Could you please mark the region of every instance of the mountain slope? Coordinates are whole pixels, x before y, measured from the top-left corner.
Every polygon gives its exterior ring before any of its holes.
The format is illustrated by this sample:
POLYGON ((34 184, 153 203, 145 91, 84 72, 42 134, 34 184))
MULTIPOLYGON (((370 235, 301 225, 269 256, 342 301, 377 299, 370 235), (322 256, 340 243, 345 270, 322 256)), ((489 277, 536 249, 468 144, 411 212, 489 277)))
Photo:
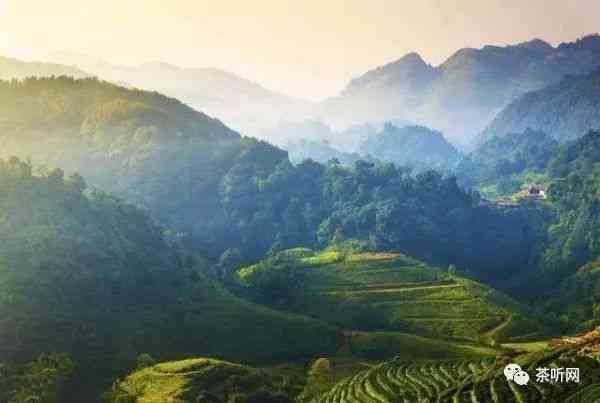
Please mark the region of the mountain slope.
POLYGON ((111 64, 92 57, 70 52, 62 52, 50 56, 50 60, 75 66, 95 74, 104 80, 148 90, 157 91, 181 100, 197 109, 217 117, 228 125, 248 135, 260 137, 266 129, 274 126, 284 117, 288 120, 301 117, 308 112, 310 106, 308 102, 271 91, 253 82, 228 72, 213 68, 184 68, 161 62, 151 62, 136 66, 123 66, 111 64))
POLYGON ((494 137, 479 145, 458 164, 455 171, 461 183, 465 186, 478 189, 483 192, 485 197, 493 199, 500 195, 509 196, 519 191, 522 185, 535 181, 531 176, 538 176, 538 180, 544 176, 549 163, 557 154, 559 150, 559 143, 544 132, 528 129, 520 133, 510 133, 502 137, 494 137))
POLYGON ((386 124, 382 132, 371 136, 361 145, 360 150, 363 155, 369 155, 382 161, 394 163, 403 166, 407 165, 422 169, 431 169, 448 170, 454 167, 459 159, 459 153, 444 137, 441 133, 419 126, 409 126, 398 128, 391 124, 386 124))
MULTIPOLYGON (((14 158, 0 163, 0 186, 3 191, 0 200, 0 356, 4 362, 30 360, 45 352, 68 353, 78 365, 78 381, 71 390, 71 394, 86 393, 131 367, 139 354, 148 353, 161 360, 193 356, 218 357, 246 362, 265 363, 298 359, 333 353, 338 349, 339 335, 336 329, 316 320, 293 314, 277 312, 236 298, 205 276, 206 268, 195 256, 179 254, 164 238, 162 232, 143 211, 103 193, 87 189, 82 177, 75 175, 65 180, 60 170, 34 175, 32 166, 14 158)), ((80 396, 73 401, 91 401, 80 396)))
POLYGON ((487 287, 456 275, 447 273, 401 254, 362 252, 337 248, 331 248, 319 253, 299 249, 287 251, 254 265, 241 269, 238 273, 241 282, 255 292, 261 301, 298 312, 304 312, 347 329, 358 330, 398 331, 438 337, 454 337, 476 340, 483 338, 505 338, 538 331, 542 328, 528 316, 527 310, 509 298, 487 287), (488 334, 495 329, 499 330, 494 334, 488 334), (507 321, 507 326, 500 328, 507 321))
MULTIPOLYGON (((232 239, 231 227, 223 210, 221 199, 236 179, 258 177, 269 174, 278 163, 287 158, 287 153, 257 140, 244 138, 215 119, 196 111, 176 100, 154 93, 127 89, 93 79, 77 80, 61 78, 29 80, 19 83, 0 82, 0 102, 4 106, 0 112, 0 156, 16 155, 25 158, 31 158, 34 163, 61 167, 70 173, 79 171, 94 186, 113 193, 148 209, 161 223, 182 233, 199 245, 214 253, 221 252, 213 247, 224 239, 232 239)), ((244 182, 245 189, 252 185, 252 180, 244 182)))
POLYGON ((600 65, 600 36, 592 35, 571 43, 565 43, 555 47, 539 40, 504 47, 486 46, 481 49, 461 49, 437 67, 428 66, 417 54, 410 54, 395 62, 373 70, 352 81, 340 95, 325 102, 322 106, 327 121, 338 126, 375 120, 380 121, 401 118, 441 130, 452 140, 462 143, 468 142, 486 126, 502 108, 522 94, 559 82, 567 74, 587 74, 600 65))
POLYGON ((139 403, 157 403, 214 402, 241 401, 251 403, 291 403, 291 395, 296 395, 301 387, 301 380, 294 374, 285 374, 284 370, 279 371, 253 368, 248 366, 222 361, 198 358, 180 361, 163 363, 139 370, 115 385, 111 394, 111 402, 117 403, 126 402, 133 400, 139 403))
POLYGON ((81 78, 88 77, 90 75, 76 68, 64 65, 58 64, 35 62, 26 62, 11 58, 0 56, 0 80, 24 79, 30 77, 69 76, 75 78, 81 78))
POLYGON ((600 68, 588 75, 567 77, 558 84, 538 91, 528 93, 517 99, 505 108, 491 123, 482 134, 479 140, 483 141, 495 136, 504 136, 508 133, 519 132, 529 128, 543 131, 561 142, 577 139, 587 133, 587 131, 600 129, 600 68))
POLYGON ((493 360, 466 361, 434 363, 415 363, 404 361, 401 356, 361 372, 337 384, 330 391, 314 401, 320 403, 346 402, 350 403, 369 402, 413 402, 472 403, 487 402, 526 403, 545 402, 558 403, 595 402, 600 395, 600 365, 598 360, 599 342, 598 331, 576 338, 568 338, 551 347, 538 352, 493 360), (559 368, 579 368, 579 382, 567 382, 565 376, 563 382, 551 381, 541 382, 536 375, 539 368, 559 368), (525 385, 519 385, 513 381, 507 380, 503 372, 505 365, 515 362, 529 374, 529 382, 525 385))

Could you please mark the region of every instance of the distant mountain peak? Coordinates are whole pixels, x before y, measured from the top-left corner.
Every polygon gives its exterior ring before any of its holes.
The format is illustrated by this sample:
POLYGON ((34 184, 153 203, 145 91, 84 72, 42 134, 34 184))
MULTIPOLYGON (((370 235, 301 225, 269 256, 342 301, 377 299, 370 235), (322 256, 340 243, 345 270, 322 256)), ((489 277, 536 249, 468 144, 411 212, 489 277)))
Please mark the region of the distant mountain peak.
POLYGON ((419 53, 415 52, 410 52, 403 56, 399 59, 397 61, 390 63, 393 64, 408 64, 427 65, 427 64, 422 58, 419 53))
POLYGON ((140 68, 144 68, 157 69, 170 71, 173 70, 180 70, 180 67, 176 66, 172 64, 168 63, 158 60, 154 60, 149 62, 144 63, 139 66, 140 68))
POLYGON ((551 51, 554 49, 552 45, 542 39, 536 38, 535 39, 517 44, 516 46, 520 48, 524 48, 533 50, 546 51, 551 51))

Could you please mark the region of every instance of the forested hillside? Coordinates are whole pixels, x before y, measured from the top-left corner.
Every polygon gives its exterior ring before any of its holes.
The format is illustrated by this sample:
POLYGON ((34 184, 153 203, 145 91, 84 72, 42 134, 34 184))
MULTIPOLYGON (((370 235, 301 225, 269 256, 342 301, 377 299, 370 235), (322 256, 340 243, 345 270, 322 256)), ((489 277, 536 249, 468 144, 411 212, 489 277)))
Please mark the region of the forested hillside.
POLYGON ((558 275, 571 274, 579 267, 599 257, 600 253, 600 213, 598 208, 600 204, 600 131, 590 131, 583 137, 562 147, 557 157, 550 162, 549 169, 549 174, 552 179, 552 183, 548 190, 550 198, 559 216, 559 220, 550 228, 549 246, 544 257, 544 265, 551 274, 558 275))
POLYGON ((495 136, 504 136, 510 133, 519 132, 529 129, 543 131, 559 142, 564 142, 576 139, 584 135, 587 131, 600 129, 600 68, 588 75, 576 76, 568 76, 555 85, 525 94, 503 109, 484 131, 478 140, 482 142, 495 136))
POLYGON ((80 80, 60 79, 32 79, 19 83, 0 82, 0 101, 3 105, 0 115, 0 130, 1 154, 5 156, 15 155, 25 158, 31 158, 34 163, 60 167, 70 173, 79 171, 93 186, 112 192, 146 208, 164 225, 174 228, 205 249, 222 245, 224 238, 230 237, 226 214, 221 207, 221 198, 233 196, 228 193, 228 188, 241 180, 240 188, 255 186, 252 180, 268 174, 287 155, 282 151, 253 139, 243 139, 220 122, 190 108, 176 100, 154 93, 126 89, 92 79, 80 80))
POLYGON ((506 211, 480 206, 478 194, 463 191, 453 178, 429 170, 414 176, 408 169, 387 164, 376 165, 359 161, 351 168, 307 162, 294 166, 288 161, 286 153, 266 143, 240 136, 219 122, 176 101, 158 94, 126 89, 92 79, 76 80, 62 79, 34 79, 19 83, 1 83, 0 98, 5 107, 0 111, 2 154, 18 156, 83 174, 91 185, 113 193, 146 208, 163 225, 172 230, 181 241, 217 258, 226 249, 238 249, 245 260, 258 259, 266 253, 300 245, 325 247, 338 233, 341 237, 370 239, 377 248, 401 250, 415 256, 446 264, 452 263, 479 273, 493 273, 507 266, 516 272, 530 260, 530 250, 538 242, 537 215, 521 210, 506 211))
POLYGON ((460 183, 469 188, 478 188, 488 197, 511 194, 519 191, 521 186, 528 181, 534 181, 546 172, 547 166, 556 155, 559 149, 559 143, 544 132, 528 129, 523 132, 517 133, 510 133, 501 137, 494 137, 481 144, 472 152, 463 158, 457 166, 455 171, 460 183))
POLYGON ((442 133, 420 126, 406 126, 401 128, 389 123, 384 126, 383 131, 371 136, 361 145, 360 150, 363 155, 369 155, 386 162, 392 162, 398 166, 411 166, 418 170, 429 169, 436 169, 442 171, 447 171, 453 168, 458 163, 460 155, 456 149, 445 139, 442 133))
POLYGON ((57 352, 68 353, 77 365, 77 382, 70 393, 81 399, 90 389, 98 393, 97 384, 108 383, 119 374, 134 366, 137 355, 149 352, 158 359, 174 359, 191 355, 220 357, 259 363, 289 360, 334 352, 338 345, 338 334, 335 329, 320 322, 300 316, 277 312, 237 299, 206 277, 207 269, 198 257, 182 253, 164 240, 161 231, 144 212, 111 196, 87 188, 79 175, 64 178, 61 170, 47 171, 36 175, 31 165, 14 158, 0 163, 0 231, 2 238, 0 246, 0 355, 3 361, 33 360, 42 353, 57 352))

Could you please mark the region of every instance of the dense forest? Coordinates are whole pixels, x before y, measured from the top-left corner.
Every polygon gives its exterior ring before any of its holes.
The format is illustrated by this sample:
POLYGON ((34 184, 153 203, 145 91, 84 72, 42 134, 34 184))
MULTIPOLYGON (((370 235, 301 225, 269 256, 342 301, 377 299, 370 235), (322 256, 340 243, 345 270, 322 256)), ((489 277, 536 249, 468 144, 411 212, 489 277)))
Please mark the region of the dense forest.
POLYGON ((168 243, 159 227, 141 210, 109 195, 86 187, 82 177, 75 175, 65 179, 60 169, 35 174, 32 165, 14 158, 0 163, 0 229, 4 237, 0 247, 0 291, 1 343, 0 352, 5 360, 25 361, 34 359, 44 353, 57 351, 69 354, 78 367, 75 392, 108 382, 128 368, 134 368, 138 354, 149 352, 158 359, 170 359, 192 355, 208 355, 260 363, 289 360, 333 351, 338 335, 332 327, 305 317, 279 313, 241 300, 233 296, 208 277, 201 257, 182 253, 179 247, 168 243))

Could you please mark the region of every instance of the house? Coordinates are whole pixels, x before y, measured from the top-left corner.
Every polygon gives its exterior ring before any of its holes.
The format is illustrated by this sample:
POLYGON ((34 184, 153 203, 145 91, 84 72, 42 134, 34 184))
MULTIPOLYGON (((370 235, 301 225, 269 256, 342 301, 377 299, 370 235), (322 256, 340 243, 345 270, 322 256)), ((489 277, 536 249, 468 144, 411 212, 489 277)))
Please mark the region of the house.
POLYGON ((547 197, 546 191, 542 186, 536 185, 530 185, 527 189, 527 191, 526 196, 533 199, 546 199, 547 197))

